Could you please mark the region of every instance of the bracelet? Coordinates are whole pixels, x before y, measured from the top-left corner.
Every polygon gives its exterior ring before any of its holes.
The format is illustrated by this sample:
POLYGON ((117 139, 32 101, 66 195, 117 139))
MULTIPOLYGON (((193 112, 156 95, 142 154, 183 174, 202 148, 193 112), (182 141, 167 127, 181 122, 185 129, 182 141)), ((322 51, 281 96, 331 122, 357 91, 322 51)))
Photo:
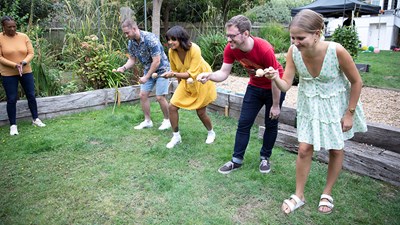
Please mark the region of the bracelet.
POLYGON ((125 72, 127 69, 124 65, 123 68, 125 72))
POLYGON ((348 111, 353 115, 355 112, 355 108, 348 108, 348 111))

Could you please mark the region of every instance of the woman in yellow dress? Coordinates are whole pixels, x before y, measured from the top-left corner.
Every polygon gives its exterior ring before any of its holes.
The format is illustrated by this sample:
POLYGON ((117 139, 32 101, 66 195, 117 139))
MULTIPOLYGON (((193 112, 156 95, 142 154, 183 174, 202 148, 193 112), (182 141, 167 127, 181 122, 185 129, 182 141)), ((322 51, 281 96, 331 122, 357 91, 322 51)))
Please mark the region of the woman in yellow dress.
POLYGON ((203 72, 211 72, 212 70, 209 64, 205 61, 201 55, 201 50, 198 45, 190 41, 190 37, 185 29, 180 26, 174 26, 167 31, 166 38, 170 49, 168 53, 171 67, 172 70, 160 75, 166 77, 176 77, 179 83, 170 101, 169 108, 169 112, 170 120, 173 132, 173 136, 171 140, 166 146, 168 148, 172 148, 181 142, 181 137, 178 125, 179 118, 178 109, 183 108, 189 110, 196 110, 198 116, 208 131, 206 142, 206 144, 210 144, 214 142, 216 136, 210 119, 207 113, 206 108, 211 102, 215 100, 217 96, 216 87, 213 82, 208 82, 204 85, 196 80, 197 75, 203 72))

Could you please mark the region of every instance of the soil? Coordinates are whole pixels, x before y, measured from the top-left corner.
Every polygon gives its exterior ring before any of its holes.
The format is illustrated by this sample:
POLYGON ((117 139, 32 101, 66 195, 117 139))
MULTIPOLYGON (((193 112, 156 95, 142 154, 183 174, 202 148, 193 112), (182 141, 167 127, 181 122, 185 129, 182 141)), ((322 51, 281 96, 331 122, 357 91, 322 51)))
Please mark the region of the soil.
MULTIPOLYGON (((361 100, 363 108, 367 122, 378 123, 400 128, 400 91, 374 88, 368 87, 363 87, 361 94, 361 100)), ((246 89, 249 78, 245 77, 239 77, 231 75, 228 79, 222 82, 216 84, 217 88, 226 90, 235 93, 244 93, 246 89)), ((289 107, 296 108, 297 96, 297 86, 292 86, 287 93, 286 98, 283 105, 289 107)))

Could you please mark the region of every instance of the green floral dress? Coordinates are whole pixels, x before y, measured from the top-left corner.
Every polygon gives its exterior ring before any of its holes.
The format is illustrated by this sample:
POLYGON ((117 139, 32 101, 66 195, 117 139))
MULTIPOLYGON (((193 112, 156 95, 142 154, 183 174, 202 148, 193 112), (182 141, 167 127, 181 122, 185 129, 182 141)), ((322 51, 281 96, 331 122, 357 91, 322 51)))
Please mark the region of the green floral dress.
POLYGON ((339 150, 344 148, 344 141, 353 137, 355 132, 366 132, 367 128, 361 102, 358 102, 353 118, 353 128, 346 132, 342 132, 341 120, 347 109, 350 96, 350 83, 344 74, 340 69, 336 53, 336 43, 330 41, 323 63, 320 74, 315 78, 310 75, 304 63, 300 51, 293 45, 293 59, 299 75, 297 113, 297 125, 298 141, 313 145, 314 150, 318 151, 322 148, 339 150))

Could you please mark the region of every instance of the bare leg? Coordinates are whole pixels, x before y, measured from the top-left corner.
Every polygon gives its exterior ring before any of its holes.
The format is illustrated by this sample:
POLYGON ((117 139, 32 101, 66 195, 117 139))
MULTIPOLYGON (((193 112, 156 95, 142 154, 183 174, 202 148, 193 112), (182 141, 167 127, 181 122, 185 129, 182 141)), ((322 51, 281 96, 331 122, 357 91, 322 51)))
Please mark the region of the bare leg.
POLYGON ((160 96, 156 96, 158 103, 159 101, 160 107, 163 113, 164 119, 169 119, 168 105, 168 101, 166 99, 164 95, 158 95, 160 96))
MULTIPOLYGON (((330 150, 329 153, 329 158, 328 171, 326 185, 323 191, 323 194, 331 195, 332 189, 336 181, 340 174, 344 157, 344 153, 343 150, 330 150)), ((328 212, 331 210, 330 208, 325 206, 322 206, 318 209, 322 212, 328 212)), ((329 201, 325 199, 324 199, 321 201, 329 201)))
MULTIPOLYGON (((309 144, 304 143, 300 143, 299 146, 298 154, 296 162, 296 188, 295 195, 301 199, 303 201, 305 200, 304 193, 304 189, 310 170, 312 161, 313 151, 313 146, 309 144)), ((282 206, 282 210, 286 213, 290 213, 290 209, 288 205, 284 202, 282 206)), ((296 205, 296 203, 292 198, 292 203, 296 205)))
POLYGON ((208 131, 212 130, 213 127, 212 126, 211 120, 210 120, 209 116, 208 116, 206 111, 206 107, 202 107, 204 108, 197 109, 196 111, 199 118, 208 131))
POLYGON ((150 92, 140 92, 140 99, 142 110, 144 114, 145 120, 151 120, 150 113, 150 102, 148 97, 149 97, 150 92))
POLYGON ((171 123, 172 131, 174 132, 178 132, 179 130, 178 124, 179 122, 179 116, 178 112, 179 108, 175 106, 170 103, 169 108, 169 118, 171 123))

